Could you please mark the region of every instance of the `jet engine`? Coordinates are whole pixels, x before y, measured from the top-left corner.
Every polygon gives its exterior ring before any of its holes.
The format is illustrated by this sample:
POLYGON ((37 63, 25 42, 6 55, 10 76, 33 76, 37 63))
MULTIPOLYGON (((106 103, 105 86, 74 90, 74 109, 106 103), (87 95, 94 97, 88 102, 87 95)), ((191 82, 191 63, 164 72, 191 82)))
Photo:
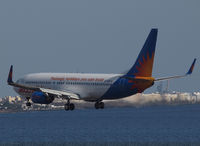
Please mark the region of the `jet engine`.
POLYGON ((34 91, 31 97, 32 102, 42 104, 49 104, 53 102, 54 98, 54 96, 52 95, 48 95, 42 92, 35 91, 35 93, 34 91))

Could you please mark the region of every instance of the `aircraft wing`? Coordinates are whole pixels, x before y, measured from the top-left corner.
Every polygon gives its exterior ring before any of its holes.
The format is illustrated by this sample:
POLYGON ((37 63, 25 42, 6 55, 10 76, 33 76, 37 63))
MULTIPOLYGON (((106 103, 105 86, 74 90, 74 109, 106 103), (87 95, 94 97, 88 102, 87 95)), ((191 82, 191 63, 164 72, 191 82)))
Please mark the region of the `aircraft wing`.
POLYGON ((9 73, 7 82, 8 84, 8 85, 21 88, 30 90, 42 92, 46 94, 56 95, 54 96, 63 98, 72 99, 78 99, 76 100, 80 99, 80 96, 77 94, 67 91, 62 91, 50 89, 37 87, 29 86, 21 84, 20 84, 13 82, 12 78, 13 70, 13 66, 11 65, 9 73))
POLYGON ((169 80, 171 79, 180 78, 187 76, 192 74, 195 64, 196 60, 196 58, 195 58, 187 73, 185 75, 175 76, 166 77, 155 79, 155 81, 169 80))
POLYGON ((79 95, 69 92, 56 90, 48 89, 44 88, 40 88, 41 91, 48 94, 52 94, 57 96, 58 97, 63 97, 73 99, 78 99, 76 100, 80 99, 79 95))

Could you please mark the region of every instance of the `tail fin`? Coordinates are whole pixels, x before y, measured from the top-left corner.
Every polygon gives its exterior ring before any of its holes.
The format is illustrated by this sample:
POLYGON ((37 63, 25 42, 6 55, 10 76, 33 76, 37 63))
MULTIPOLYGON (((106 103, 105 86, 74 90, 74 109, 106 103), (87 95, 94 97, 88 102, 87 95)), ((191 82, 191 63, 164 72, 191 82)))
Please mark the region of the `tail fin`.
POLYGON ((137 59, 135 63, 132 67, 128 72, 126 75, 129 76, 134 76, 147 77, 151 77, 152 75, 152 71, 154 58, 156 43, 157 39, 157 35, 158 29, 151 29, 151 32, 149 34, 143 47, 139 54, 137 59))

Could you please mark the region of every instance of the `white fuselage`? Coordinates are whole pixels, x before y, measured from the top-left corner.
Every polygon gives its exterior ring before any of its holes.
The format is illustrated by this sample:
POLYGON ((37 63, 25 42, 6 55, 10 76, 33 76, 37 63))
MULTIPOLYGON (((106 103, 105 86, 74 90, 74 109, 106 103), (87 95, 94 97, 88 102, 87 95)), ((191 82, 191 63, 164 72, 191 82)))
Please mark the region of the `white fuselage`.
MULTIPOLYGON (((122 74, 96 74, 76 73, 36 73, 34 74, 29 74, 18 80, 17 83, 34 87, 39 87, 57 90, 62 91, 66 91, 70 92, 75 93, 80 96, 80 99, 91 101, 95 100, 103 96, 110 87, 121 75, 122 74)), ((24 97, 30 97, 33 91, 31 91, 26 89, 18 88, 14 88, 17 93, 24 97)))

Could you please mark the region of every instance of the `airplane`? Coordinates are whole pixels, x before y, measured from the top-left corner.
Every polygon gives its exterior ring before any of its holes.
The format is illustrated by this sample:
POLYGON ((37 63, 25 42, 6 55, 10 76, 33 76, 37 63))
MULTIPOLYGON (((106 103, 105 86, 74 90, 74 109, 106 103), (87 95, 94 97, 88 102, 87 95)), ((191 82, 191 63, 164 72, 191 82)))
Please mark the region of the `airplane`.
POLYGON ((188 71, 185 75, 166 77, 157 79, 152 76, 152 72, 156 45, 158 29, 152 28, 137 58, 135 63, 129 70, 129 71, 123 74, 100 74, 78 73, 38 73, 28 74, 14 82, 12 78, 13 70, 13 65, 11 65, 7 81, 8 85, 13 86, 16 92, 27 100, 26 104, 29 108, 31 105, 30 99, 33 103, 44 104, 49 104, 53 102, 55 98, 65 99, 67 102, 64 106, 66 111, 75 109, 75 105, 70 100, 82 100, 90 102, 95 102, 94 106, 97 109, 104 109, 104 104, 103 100, 111 100, 127 97, 138 93, 142 93, 146 89, 154 85, 154 82, 158 81, 184 77, 192 74, 196 60, 196 57, 188 71))

